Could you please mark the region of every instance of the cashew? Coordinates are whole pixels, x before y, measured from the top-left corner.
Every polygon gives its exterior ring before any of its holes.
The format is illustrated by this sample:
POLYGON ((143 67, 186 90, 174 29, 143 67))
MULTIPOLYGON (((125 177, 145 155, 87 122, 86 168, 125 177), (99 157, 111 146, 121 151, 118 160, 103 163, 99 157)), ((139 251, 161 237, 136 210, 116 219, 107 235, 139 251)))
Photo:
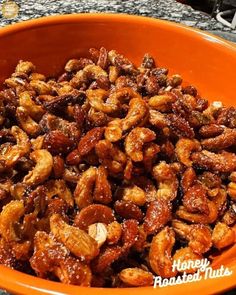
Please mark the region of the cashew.
POLYGON ((8 168, 14 166, 15 164, 18 160, 20 158, 27 154, 30 150, 30 142, 28 137, 26 133, 21 129, 17 126, 13 126, 11 129, 11 132, 12 134, 15 138, 17 142, 16 141, 16 145, 10 147, 4 154, 0 155, 0 160, 4 161, 4 165, 8 168))
POLYGON ((46 278, 49 273, 53 273, 62 282, 66 284, 71 284, 85 286, 90 286, 92 276, 90 268, 78 259, 71 257, 69 252, 65 246, 58 242, 53 238, 51 234, 49 235, 45 232, 39 231, 35 234, 34 241, 34 251, 33 255, 30 259, 31 266, 36 273, 40 277, 46 278))
POLYGON ((170 227, 165 227, 164 229, 160 231, 157 235, 153 237, 150 248, 149 255, 149 259, 150 265, 152 269, 156 274, 166 278, 171 277, 176 275, 177 271, 173 271, 172 268, 172 264, 173 260, 172 259, 171 254, 175 241, 175 235, 173 229, 169 228, 170 227))
POLYGON ((144 270, 140 268, 125 268, 127 269, 123 269, 119 274, 119 278, 125 283, 131 286, 149 286, 153 284, 153 277, 152 273, 144 270))
POLYGON ((26 61, 24 61, 20 60, 16 67, 15 72, 16 73, 22 73, 29 74, 35 70, 35 67, 32 62, 26 61))
POLYGON ((175 149, 176 155, 179 161, 188 167, 191 167, 192 165, 192 161, 190 160, 190 156, 192 151, 199 151, 200 149, 200 143, 196 140, 194 138, 194 140, 186 138, 180 138, 176 144, 176 148, 175 149))
POLYGON ((53 214, 50 219, 50 228, 52 232, 56 239, 65 245, 67 249, 68 249, 76 256, 87 261, 89 261, 99 254, 99 248, 97 242, 84 231, 78 228, 71 226, 64 222, 62 218, 57 214, 53 214))
POLYGON ((217 249, 221 249, 231 245, 235 243, 236 239, 235 231, 224 223, 220 222, 218 222, 215 226, 213 230, 212 238, 213 244, 217 249))
POLYGON ((31 143, 32 147, 33 150, 37 150, 42 149, 44 141, 45 135, 40 135, 34 139, 31 139, 31 143))
POLYGON ((80 70, 81 69, 81 65, 80 60, 76 59, 72 59, 68 60, 64 68, 66 70, 64 71, 71 72, 75 72, 80 70))
POLYGON ((113 210, 109 207, 105 205, 99 204, 91 204, 80 210, 75 217, 74 221, 74 225, 78 227, 83 230, 87 230, 90 225, 93 224, 98 223, 109 224, 115 220, 114 214, 113 210))
POLYGON ((146 118, 147 118, 148 112, 148 107, 145 101, 140 97, 135 97, 130 100, 129 105, 129 110, 125 118, 121 119, 115 119, 108 123, 108 125, 105 130, 105 138, 110 141, 113 142, 119 141, 122 137, 122 133, 130 129, 135 126, 140 125, 141 125, 146 118))
POLYGON ((178 180, 176 174, 170 165, 163 161, 156 165, 153 169, 153 176, 156 180, 158 184, 159 187, 157 193, 157 198, 162 198, 166 200, 170 200, 170 201, 176 198, 177 194, 178 186, 178 180))
POLYGON ((109 80, 111 83, 115 83, 115 82, 117 79, 119 75, 119 71, 117 67, 113 66, 110 66, 109 69, 109 80))
POLYGON ((71 80, 70 83, 72 87, 77 88, 81 87, 83 83, 87 81, 92 79, 93 80, 99 79, 101 77, 108 77, 108 74, 99 66, 93 64, 85 66, 83 70, 79 70, 71 80))
POLYGON ((40 127, 39 124, 34 121, 30 116, 25 108, 20 106, 20 107, 17 108, 16 112, 16 116, 19 123, 19 124, 24 131, 29 135, 34 136, 38 135, 40 131, 40 127))
POLYGON ((204 223, 202 224, 214 223, 218 216, 218 211, 216 206, 214 202, 208 200, 207 202, 209 210, 209 213, 207 214, 193 213, 188 212, 184 206, 179 206, 178 210, 176 211, 176 215, 180 218, 193 223, 204 223))
POLYGON ((43 150, 37 150, 33 151, 30 155, 30 159, 36 162, 36 164, 33 170, 31 171, 24 177, 23 182, 28 185, 35 185, 39 184, 43 182, 48 178, 51 173, 53 166, 53 158, 51 154, 46 150, 42 149, 43 150))
POLYGON ((172 226, 175 231, 180 237, 189 241, 189 246, 192 250, 194 252, 198 254, 201 254, 206 252, 210 249, 212 245, 211 236, 211 231, 209 227, 205 225, 201 224, 193 225, 189 225, 181 221, 177 220, 173 220, 172 222, 172 226))
POLYGON ((62 283, 67 284, 83 286, 90 287, 91 282, 92 278, 92 274, 90 268, 86 265, 82 263, 79 259, 75 259, 74 257, 68 257, 66 258, 60 262, 59 266, 55 267, 54 272, 53 270, 54 273, 59 279, 62 283))
POLYGON ((80 177, 74 192, 74 196, 75 202, 80 209, 81 209, 87 206, 92 203, 93 197, 93 188, 95 184, 97 172, 97 169, 94 167, 90 167, 89 169, 82 173, 82 175, 80 177))
POLYGON ((57 195, 60 199, 64 200, 69 206, 69 207, 73 207, 74 205, 74 200, 72 194, 70 190, 63 179, 60 179, 56 180, 51 180, 46 183, 45 186, 47 190, 46 193, 48 200, 52 199, 52 197, 57 195))
POLYGON ((3 207, 3 208, 0 214, 0 232, 3 238, 8 242, 15 242, 20 240, 16 233, 14 228, 14 224, 19 221, 19 220, 24 213, 24 206, 23 201, 13 200, 3 207))
POLYGON ((62 95, 68 94, 74 90, 74 88, 68 83, 70 82, 64 81, 66 82, 62 82, 58 85, 60 85, 60 87, 58 87, 57 91, 56 91, 59 96, 62 95))
POLYGON ((129 103, 129 110, 125 118, 123 119, 122 120, 122 131, 126 131, 137 125, 141 124, 147 116, 148 112, 148 107, 145 101, 142 99, 138 97, 134 97, 136 98, 132 98, 129 103))
POLYGON ((100 163, 105 167, 107 168, 110 173, 115 174, 123 172, 126 162, 126 154, 121 151, 115 144, 113 144, 107 140, 101 140, 96 144, 95 149, 97 155, 98 155, 100 163))
POLYGON ((105 129, 105 133, 104 135, 106 139, 107 140, 111 142, 115 142, 119 141, 122 137, 122 120, 120 119, 115 119, 111 121, 110 121, 105 129))
POLYGON ((37 93, 37 94, 42 95, 48 95, 52 94, 52 89, 46 82, 39 80, 32 80, 31 79, 30 84, 32 87, 37 93))
POLYGON ((132 186, 131 186, 124 188, 123 195, 123 200, 128 201, 130 201, 135 204, 139 206, 143 206, 146 202, 146 195, 144 190, 139 187, 135 185, 134 185, 132 186))
POLYGON ((160 112, 155 110, 149 110, 149 121, 150 123, 158 128, 164 128, 168 126, 168 121, 166 115, 166 114, 160 112))
POLYGON ((28 187, 26 184, 22 183, 15 183, 17 184, 13 184, 10 188, 10 192, 12 197, 17 200, 23 200, 23 199, 26 194, 28 187))
POLYGON ((94 90, 90 89, 86 91, 86 95, 91 106, 95 109, 99 111, 101 111, 108 114, 113 112, 117 110, 118 108, 118 106, 112 103, 110 103, 104 102, 107 97, 108 97, 108 93, 106 90, 100 89, 96 89, 94 90))
POLYGON ((30 92, 26 91, 19 93, 19 102, 20 106, 24 108, 27 112, 34 120, 39 121, 45 112, 45 111, 42 106, 36 104, 33 100, 31 96, 30 92))
POLYGON ((236 168, 236 155, 233 153, 226 152, 224 151, 220 153, 217 154, 206 150, 202 150, 201 152, 197 152, 193 153, 191 157, 194 164, 198 167, 202 169, 205 169, 216 172, 233 172, 236 168))
POLYGON ((108 76, 107 72, 103 70, 100 66, 98 66, 91 64, 93 65, 88 65, 84 67, 83 71, 87 77, 92 77, 93 79, 97 79, 101 76, 105 76, 106 77, 108 76))
POLYGON ((125 140, 125 149, 127 154, 133 161, 138 162, 142 161, 143 159, 143 155, 142 148, 144 144, 153 141, 156 137, 155 133, 151 130, 147 128, 141 127, 136 127, 129 133, 125 140))
POLYGON ((105 242, 107 238, 107 228, 105 224, 103 223, 93 223, 95 224, 91 224, 88 228, 88 234, 96 241, 97 241, 99 247, 101 247, 105 242))
POLYGON ((132 98, 137 97, 141 98, 139 94, 135 92, 132 88, 126 87, 124 87, 108 95, 108 92, 102 89, 88 90, 86 92, 87 97, 91 106, 97 110, 108 114, 116 111, 120 109, 121 107, 121 103, 126 100, 128 101, 132 98))
POLYGON ((30 74, 29 79, 32 80, 37 80, 46 81, 46 77, 42 74, 34 72, 30 74))
POLYGON ((116 105, 119 109, 122 103, 129 101, 133 98, 141 98, 141 96, 131 88, 129 87, 123 87, 119 89, 118 89, 110 94, 107 100, 107 103, 115 105, 116 105))
MULTIPOLYGON (((182 263, 184 262, 188 262, 189 259, 191 261, 198 260, 202 259, 202 255, 200 255, 196 253, 194 253, 190 247, 184 247, 186 248, 181 248, 176 251, 173 257, 173 261, 178 260, 182 263)), ((196 269, 190 268, 191 269, 183 270, 187 273, 192 273, 196 272, 196 269)), ((182 272, 184 271, 179 271, 182 272)))
POLYGON ((26 86, 28 84, 25 79, 22 79, 22 77, 17 77, 17 76, 15 77, 13 76, 9 78, 4 81, 4 82, 8 87, 13 88, 18 88, 19 86, 19 92, 21 89, 22 91, 21 86, 26 86))
POLYGON ((227 192, 229 196, 230 196, 232 200, 236 200, 236 182, 230 182, 227 187, 227 192))
POLYGON ((148 104, 149 102, 149 106, 154 109, 162 112, 166 112, 166 111, 170 110, 171 104, 176 101, 176 97, 173 93, 169 92, 161 95, 157 95, 150 98, 148 104))

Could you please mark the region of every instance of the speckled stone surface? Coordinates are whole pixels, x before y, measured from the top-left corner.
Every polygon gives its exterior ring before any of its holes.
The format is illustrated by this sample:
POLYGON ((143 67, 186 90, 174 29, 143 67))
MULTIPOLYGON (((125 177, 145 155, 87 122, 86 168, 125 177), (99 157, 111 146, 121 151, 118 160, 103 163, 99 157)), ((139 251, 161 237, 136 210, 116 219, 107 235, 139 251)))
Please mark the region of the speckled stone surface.
MULTIPOLYGON (((8 24, 49 15, 86 12, 101 12, 120 13, 124 13, 148 16, 170 20, 182 23, 186 25, 195 27, 206 30, 230 31, 230 28, 225 27, 212 18, 208 15, 202 12, 196 11, 189 6, 181 4, 173 0, 35 0, 13 0, 21 7, 17 18, 9 20, 0 15, 0 26, 4 26, 8 24)), ((0 0, 0 4, 4 2, 4 0, 0 0)))

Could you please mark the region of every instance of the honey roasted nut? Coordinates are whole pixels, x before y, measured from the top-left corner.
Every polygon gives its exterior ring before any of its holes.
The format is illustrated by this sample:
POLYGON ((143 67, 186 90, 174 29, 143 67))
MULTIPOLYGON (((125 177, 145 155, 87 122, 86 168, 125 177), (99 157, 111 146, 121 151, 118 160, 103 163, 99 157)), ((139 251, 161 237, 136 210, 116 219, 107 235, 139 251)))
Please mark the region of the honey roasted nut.
POLYGON ((161 231, 157 234, 157 235, 153 237, 150 248, 149 255, 149 259, 150 265, 152 269, 156 274, 166 278, 171 277, 176 275, 177 271, 173 271, 172 268, 172 258, 171 254, 175 241, 175 235, 173 229, 169 228, 170 227, 166 227, 161 231))
POLYGON ((20 239, 15 231, 14 227, 14 223, 19 221, 22 216, 23 216, 24 212, 24 206, 23 201, 17 200, 13 200, 3 207, 3 208, 0 215, 0 232, 2 237, 8 242, 16 242, 20 240, 20 239))
POLYGON ((61 281, 64 283, 85 286, 90 286, 92 274, 90 268, 77 259, 71 256, 65 247, 60 243, 56 241, 50 236, 46 233, 42 231, 38 231, 35 236, 34 243, 34 253, 30 260, 31 266, 38 275, 40 277, 46 277, 47 273, 50 272, 54 274, 61 281))
POLYGON ((91 224, 88 228, 88 234, 97 241, 99 247, 101 247, 103 245, 107 238, 107 228, 105 224, 101 223, 93 223, 95 224, 91 224))
POLYGON ((121 237, 122 233, 122 229, 121 225, 117 221, 113 221, 107 225, 107 243, 110 245, 117 244, 121 237))
POLYGON ((217 249, 221 249, 230 245, 232 245, 235 241, 235 233, 233 229, 232 229, 224 223, 220 222, 218 222, 215 226, 213 230, 212 236, 212 240, 213 244, 217 249))
MULTIPOLYGON (((180 261, 181 263, 188 262, 188 260, 193 261, 202 259, 202 255, 200 255, 196 253, 194 253, 190 247, 185 247, 177 250, 173 256, 173 260, 180 261)), ((195 273, 197 269, 195 268, 190 268, 186 270, 186 273, 195 273)))
POLYGON ((108 174, 106 169, 102 166, 99 166, 97 170, 94 193, 93 197, 94 201, 105 204, 107 204, 111 203, 112 199, 112 193, 110 184, 107 178, 108 174))
POLYGON ((193 163, 197 166, 204 169, 210 170, 216 172, 231 172, 235 170, 236 168, 236 155, 233 153, 226 152, 224 151, 218 154, 204 150, 202 151, 193 153, 191 158, 192 158, 193 163))
POLYGON ((81 138, 78 145, 78 153, 83 156, 87 154, 92 150, 102 137, 104 132, 104 128, 100 127, 96 127, 86 133, 86 135, 81 138))
POLYGON ((170 165, 163 161, 157 165, 153 167, 153 175, 159 186, 157 193, 157 197, 160 198, 171 201, 176 198, 177 194, 178 185, 178 181, 175 173, 173 169, 170 165))
POLYGON ((67 224, 63 220, 58 214, 53 214, 50 219, 50 228, 56 239, 60 242, 64 244, 66 248, 70 250, 75 256, 85 260, 85 261, 89 261, 98 255, 99 251, 97 242, 84 231, 76 227, 67 224))
POLYGON ((19 159, 21 157, 28 153, 30 150, 30 142, 28 137, 26 133, 21 129, 17 126, 13 126, 11 129, 12 134, 16 140, 16 145, 12 146, 8 146, 10 147, 5 150, 7 151, 2 152, 0 156, 0 161, 3 161, 4 165, 6 168, 14 166, 19 159))
POLYGON ((30 116, 27 111, 24 107, 17 107, 16 112, 16 116, 19 124, 22 129, 29 135, 33 136, 33 137, 37 136, 40 132, 40 128, 39 124, 34 121, 30 116))
POLYGON ((171 205, 167 200, 159 199, 155 200, 157 201, 151 201, 149 205, 144 220, 143 227, 146 233, 149 234, 153 234, 161 229, 171 218, 171 205))
POLYGON ((78 181, 77 185, 74 192, 74 196, 75 202, 80 209, 81 209, 91 204, 92 204, 93 198, 93 187, 95 183, 96 179, 96 175, 97 173, 96 168, 92 167, 89 168, 89 169, 84 172, 83 173, 80 177, 78 181))
POLYGON ((183 197, 183 204, 187 211, 194 213, 202 213, 207 215, 209 212, 207 194, 207 190, 200 184, 196 183, 187 190, 183 197))
POLYGON ((192 250, 193 252, 198 254, 201 255, 201 254, 206 252, 211 248, 212 244, 212 234, 210 229, 208 226, 201 224, 197 224, 189 225, 181 221, 177 220, 173 220, 172 222, 172 226, 175 231, 181 238, 189 241, 188 247, 189 246, 192 250))
POLYGON ((124 253, 128 253, 128 252, 133 245, 134 245, 138 238, 139 232, 138 224, 137 220, 133 219, 128 219, 124 221, 122 225, 122 236, 121 238, 123 243, 122 248, 122 252, 124 253))
POLYGON ((143 206, 146 202, 146 195, 144 190, 143 190, 139 187, 135 185, 132 185, 134 186, 124 188, 124 190, 123 197, 122 197, 124 201, 129 201, 139 206, 143 206))
POLYGON ((214 137, 214 138, 203 139, 201 143, 203 147, 204 148, 208 150, 220 150, 225 149, 235 144, 236 142, 236 129, 229 129, 225 128, 223 132, 219 135, 214 137))
POLYGON ((49 152, 55 155, 56 154, 65 154, 67 153, 73 148, 74 144, 73 140, 71 139, 62 132, 58 130, 54 130, 50 132, 45 135, 43 143, 43 148, 47 149, 49 152))
POLYGON ((194 213, 190 212, 183 206, 179 206, 178 210, 176 212, 177 216, 180 218, 190 222, 195 223, 210 224, 215 222, 217 218, 218 214, 218 211, 216 206, 214 202, 208 200, 207 203, 209 211, 210 212, 206 214, 202 213, 194 213))
POLYGON ((196 140, 192 140, 185 138, 180 138, 176 144, 176 147, 175 151, 179 161, 185 165, 189 167, 192 166, 192 162, 190 158, 192 151, 196 151, 200 150, 200 143, 196 140))
MULTIPOLYGON (((116 51, 102 48, 89 48, 88 56, 76 56, 67 61, 61 74, 52 78, 39 73, 31 61, 19 61, 14 72, 4 82, 0 91, 0 264, 45 279, 73 285, 104 288, 144 287, 153 285, 153 274, 165 278, 177 277, 178 273, 172 267, 175 260, 185 263, 206 258, 212 263, 216 255, 235 245, 236 205, 236 108, 225 106, 219 101, 209 102, 199 94, 201 90, 185 83, 184 78, 178 74, 169 75, 168 69, 157 66, 152 56, 145 54, 140 65, 136 67, 131 60, 116 51)), ((186 273, 194 273, 197 269, 191 268, 186 273)))
POLYGON ((44 108, 40 105, 38 105, 33 101, 31 93, 28 91, 24 91, 26 92, 21 92, 19 95, 19 102, 20 106, 24 108, 27 112, 34 120, 39 121, 42 117, 45 112, 44 108))
POLYGON ((98 204, 92 204, 82 209, 76 216, 74 221, 74 225, 80 228, 80 229, 87 230, 90 225, 97 223, 103 223, 108 225, 109 224, 115 220, 114 211, 113 213, 112 209, 104 205, 98 204))
POLYGON ((92 268, 93 272, 96 274, 102 273, 106 271, 114 261, 115 261, 121 256, 122 252, 122 248, 119 246, 115 245, 115 246, 112 245, 107 247, 101 251, 98 257, 93 261, 92 268))
POLYGON ((142 148, 144 144, 149 142, 155 140, 156 136, 154 132, 147 128, 141 127, 136 127, 130 132, 126 138, 125 143, 125 147, 126 153, 133 161, 138 162, 143 160, 143 155, 142 148))
POLYGON ((114 205, 114 208, 117 214, 123 218, 128 219, 134 219, 138 221, 142 221, 143 217, 143 214, 140 208, 135 204, 129 201, 122 200, 120 201, 116 201, 114 205))
POLYGON ((128 269, 123 269, 119 274, 119 278, 125 283, 131 286, 149 286, 153 284, 153 277, 152 273, 146 271, 140 268, 126 268, 128 269))
POLYGON ((30 155, 30 159, 36 162, 36 164, 33 170, 31 171, 24 177, 23 182, 28 185, 36 185, 43 182, 48 178, 51 173, 53 165, 53 159, 50 153, 46 150, 42 149, 43 150, 37 150, 33 151, 30 155))

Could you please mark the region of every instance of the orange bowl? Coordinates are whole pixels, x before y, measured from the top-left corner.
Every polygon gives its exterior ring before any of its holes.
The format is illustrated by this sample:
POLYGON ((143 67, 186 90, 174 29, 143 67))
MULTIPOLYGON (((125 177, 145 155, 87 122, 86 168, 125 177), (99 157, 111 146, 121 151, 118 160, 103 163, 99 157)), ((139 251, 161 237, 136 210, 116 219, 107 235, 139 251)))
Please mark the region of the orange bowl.
MULTIPOLYGON (((64 64, 69 58, 85 55, 90 47, 99 47, 103 46, 109 49, 116 49, 138 65, 144 53, 148 52, 154 57, 159 65, 169 68, 171 73, 180 73, 185 81, 196 86, 202 96, 210 100, 220 100, 229 105, 235 104, 236 82, 235 70, 236 66, 236 47, 220 39, 206 33, 169 22, 142 17, 124 15, 94 14, 80 14, 48 17, 25 22, 0 29, 0 83, 13 71, 18 59, 31 60, 37 67, 38 71, 51 76, 57 74, 61 71, 64 64)), ((115 295, 122 294, 127 295, 134 291, 137 295, 166 294, 213 294, 236 286, 236 245, 215 258, 214 263, 216 267, 223 265, 229 267, 233 272, 231 276, 214 279, 202 280, 198 282, 155 289, 150 287, 131 289, 103 289, 72 286, 36 278, 5 267, 0 266, 0 286, 14 293, 21 294, 77 294, 81 292, 85 295, 93 295, 98 294, 107 295, 111 293, 115 295)))

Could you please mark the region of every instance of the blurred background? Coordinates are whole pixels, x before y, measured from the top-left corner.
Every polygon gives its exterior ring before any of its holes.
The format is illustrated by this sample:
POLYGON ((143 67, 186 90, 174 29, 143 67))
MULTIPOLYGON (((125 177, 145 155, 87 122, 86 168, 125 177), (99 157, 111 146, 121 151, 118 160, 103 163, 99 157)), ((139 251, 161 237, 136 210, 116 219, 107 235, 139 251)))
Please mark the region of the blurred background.
POLYGON ((227 10, 236 7, 236 0, 176 0, 181 3, 190 5, 191 6, 195 9, 205 12, 209 14, 215 13, 214 9, 215 10, 219 9, 222 10, 227 10))

